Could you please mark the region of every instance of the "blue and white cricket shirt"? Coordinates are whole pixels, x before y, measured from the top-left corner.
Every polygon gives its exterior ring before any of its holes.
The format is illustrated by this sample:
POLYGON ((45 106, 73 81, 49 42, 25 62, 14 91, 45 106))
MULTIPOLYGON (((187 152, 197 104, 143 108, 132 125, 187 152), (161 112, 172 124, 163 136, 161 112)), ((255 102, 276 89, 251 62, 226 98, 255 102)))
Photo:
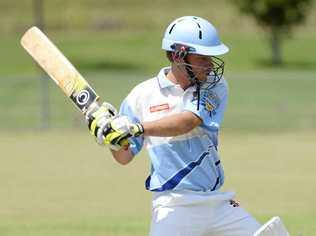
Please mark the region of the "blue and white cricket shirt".
POLYGON ((217 150, 218 142, 218 133, 220 125, 222 121, 227 102, 227 92, 228 94, 227 82, 223 79, 214 87, 207 91, 201 90, 201 98, 199 111, 197 108, 197 99, 195 93, 195 87, 190 87, 184 91, 179 85, 173 83, 165 77, 170 68, 163 68, 158 75, 158 76, 141 83, 135 87, 121 104, 120 114, 128 116, 133 122, 143 122, 156 120, 172 114, 180 113, 184 111, 191 111, 201 118, 203 122, 202 124, 186 134, 174 137, 139 137, 130 139, 132 152, 135 156, 143 146, 146 146, 151 160, 151 172, 145 183, 148 190, 153 191, 180 190, 203 191, 203 192, 216 190, 220 188, 224 181, 224 174, 217 150))

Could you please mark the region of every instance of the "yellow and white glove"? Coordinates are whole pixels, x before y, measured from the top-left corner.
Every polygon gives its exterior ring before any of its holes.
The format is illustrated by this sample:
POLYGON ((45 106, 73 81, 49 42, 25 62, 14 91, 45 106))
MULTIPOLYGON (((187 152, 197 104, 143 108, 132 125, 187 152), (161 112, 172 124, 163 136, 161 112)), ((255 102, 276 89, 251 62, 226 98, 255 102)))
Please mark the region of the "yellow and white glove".
POLYGON ((109 123, 117 116, 117 112, 116 110, 111 104, 107 103, 103 103, 99 108, 99 106, 95 106, 88 110, 86 114, 86 118, 90 132, 92 135, 96 137, 96 139, 97 143, 102 144, 103 144, 103 138, 104 140, 103 134, 105 131, 109 129, 109 123))
POLYGON ((127 148, 129 144, 128 139, 130 137, 136 137, 142 135, 144 131, 142 125, 137 123, 138 124, 131 123, 128 118, 129 117, 123 116, 119 116, 115 118, 109 123, 108 129, 109 128, 104 135, 104 143, 110 145, 111 150, 118 150, 123 147, 127 148))
POLYGON ((130 123, 129 126, 129 132, 131 136, 136 137, 140 136, 144 134, 144 128, 142 124, 138 123, 130 123))
POLYGON ((126 116, 118 116, 115 108, 111 104, 107 103, 103 103, 100 107, 97 106, 89 110, 86 115, 86 118, 90 132, 96 138, 96 142, 101 145, 107 145, 113 150, 119 150, 124 147, 127 148, 129 144, 128 139, 130 137, 136 137, 142 135, 144 131, 142 125, 137 123, 138 124, 131 123, 126 116))

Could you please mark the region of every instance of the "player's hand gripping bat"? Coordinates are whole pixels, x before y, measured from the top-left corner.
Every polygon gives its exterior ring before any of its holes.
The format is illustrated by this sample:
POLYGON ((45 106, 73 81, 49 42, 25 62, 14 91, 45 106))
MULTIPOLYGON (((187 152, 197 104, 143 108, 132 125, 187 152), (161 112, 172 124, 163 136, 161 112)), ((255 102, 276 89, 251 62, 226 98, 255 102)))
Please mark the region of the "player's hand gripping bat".
POLYGON ((48 38, 41 30, 36 27, 32 27, 21 37, 21 43, 23 47, 42 68, 54 81, 82 112, 84 114, 93 107, 97 107, 98 105, 97 100, 100 98, 92 88, 69 61, 61 52, 48 38))

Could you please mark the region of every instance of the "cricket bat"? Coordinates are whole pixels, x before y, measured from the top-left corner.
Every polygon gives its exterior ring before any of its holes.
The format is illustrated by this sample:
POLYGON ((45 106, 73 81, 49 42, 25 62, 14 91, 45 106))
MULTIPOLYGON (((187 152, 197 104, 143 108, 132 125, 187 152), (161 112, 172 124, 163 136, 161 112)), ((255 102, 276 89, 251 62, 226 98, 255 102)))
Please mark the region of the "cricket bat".
POLYGON ((41 30, 34 26, 27 30, 21 39, 21 44, 23 47, 31 56, 54 81, 79 109, 84 114, 93 107, 98 105, 97 100, 98 102, 99 97, 92 87, 88 83, 70 62, 41 30))

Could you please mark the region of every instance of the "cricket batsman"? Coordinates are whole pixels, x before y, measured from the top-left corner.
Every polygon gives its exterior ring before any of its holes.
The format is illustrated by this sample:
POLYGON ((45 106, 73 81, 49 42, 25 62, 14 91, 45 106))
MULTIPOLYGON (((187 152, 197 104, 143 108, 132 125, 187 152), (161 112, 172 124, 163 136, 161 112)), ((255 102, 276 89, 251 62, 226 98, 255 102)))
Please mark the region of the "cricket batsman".
POLYGON ((227 53, 229 49, 220 39, 217 31, 213 25, 203 18, 192 16, 185 16, 172 21, 165 31, 162 41, 162 47, 171 65, 161 69, 158 75, 137 85, 122 102, 119 113, 108 103, 87 113, 86 117, 89 122, 89 128, 99 144, 108 145, 116 161, 124 165, 132 161, 142 148, 146 146, 151 162, 151 171, 145 182, 146 189, 153 193, 152 206, 152 218, 150 232, 150 236, 269 236, 279 235, 289 236, 280 218, 276 217, 263 226, 234 200, 234 193, 220 191, 224 181, 224 172, 219 154, 218 135, 227 105, 228 93, 227 81, 223 78, 224 68, 224 61, 218 57, 227 53))

